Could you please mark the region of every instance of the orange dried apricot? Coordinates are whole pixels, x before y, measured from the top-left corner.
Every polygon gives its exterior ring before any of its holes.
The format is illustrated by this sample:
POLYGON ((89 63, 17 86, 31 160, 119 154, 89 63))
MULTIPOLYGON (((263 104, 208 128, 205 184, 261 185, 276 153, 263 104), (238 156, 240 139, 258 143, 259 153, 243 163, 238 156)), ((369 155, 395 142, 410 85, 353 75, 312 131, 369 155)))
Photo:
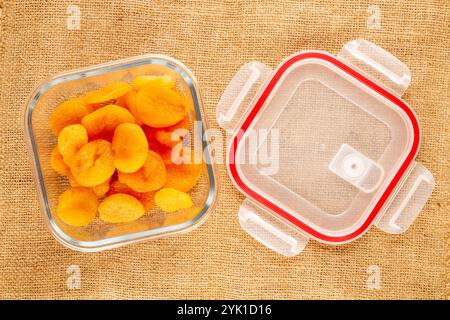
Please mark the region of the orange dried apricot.
POLYGON ((69 183, 71 187, 81 187, 81 185, 76 181, 71 172, 70 172, 67 177, 68 177, 69 183))
POLYGON ((148 152, 147 158, 142 168, 135 172, 131 173, 125 173, 118 171, 118 177, 120 182, 124 183, 134 190, 138 192, 148 192, 157 190, 165 185, 167 178, 166 169, 163 161, 159 154, 150 150, 148 152))
POLYGON ((107 105, 87 115, 82 119, 81 123, 85 127, 90 138, 93 139, 101 135, 109 136, 113 134, 115 129, 119 124, 124 123, 134 123, 134 118, 130 112, 126 109, 122 107, 115 105, 107 105))
POLYGON ((170 148, 174 146, 178 143, 182 141, 181 136, 174 134, 171 132, 166 131, 162 130, 157 130, 155 133, 155 139, 161 144, 166 146, 170 148))
POLYGON ((156 147, 153 145, 149 148, 153 151, 157 152, 161 157, 165 165, 167 165, 173 163, 172 156, 172 148, 161 146, 156 147))
POLYGON ((83 146, 76 154, 71 166, 71 172, 77 183, 87 187, 93 187, 103 183, 111 177, 115 171, 114 161, 114 157, 110 142, 100 139, 89 142, 83 146))
POLYGON ((82 125, 78 124, 74 124, 63 128, 58 136, 57 146, 59 151, 63 157, 64 162, 70 167, 75 155, 81 147, 85 145, 88 141, 88 137, 86 129, 82 125))
POLYGON ((133 90, 130 90, 125 96, 126 106, 127 104, 128 109, 135 119, 135 122, 140 125, 144 124, 143 123, 138 114, 136 104, 136 98, 137 92, 133 90))
POLYGON ((148 142, 149 146, 149 148, 157 152, 158 152, 158 147, 162 146, 156 139, 154 136, 154 129, 146 125, 142 125, 141 127, 143 130, 148 142))
POLYGON ((164 187, 155 193, 155 204, 165 212, 173 212, 191 207, 193 203, 190 197, 187 193, 171 188, 164 187))
POLYGON ((113 100, 111 101, 107 101, 105 102, 94 104, 88 104, 88 106, 93 110, 90 112, 95 111, 107 105, 112 104, 112 101, 115 101, 113 100))
POLYGON ((57 147, 56 147, 52 150, 50 158, 50 164, 53 170, 57 172, 59 174, 63 176, 68 176, 70 173, 70 169, 65 163, 62 156, 59 151, 57 147))
POLYGON ((73 226, 85 226, 93 221, 98 210, 102 221, 114 223, 128 223, 141 217, 156 205, 166 212, 180 211, 178 215, 173 215, 164 222, 165 226, 190 219, 201 209, 193 206, 191 198, 186 192, 190 190, 198 183, 203 167, 201 163, 180 163, 186 156, 190 159, 190 153, 186 153, 182 144, 185 134, 189 132, 190 121, 188 115, 192 107, 192 102, 174 89, 176 84, 175 79, 168 75, 145 75, 136 77, 131 85, 124 82, 114 82, 94 91, 88 92, 85 96, 68 100, 57 106, 50 118, 50 127, 58 136, 57 147, 51 151, 50 165, 58 173, 67 177, 72 187, 60 196, 57 213, 66 224, 73 226), (99 206, 98 198, 104 198, 99 206))
POLYGON ((189 98, 182 94, 179 94, 180 98, 185 106, 187 111, 189 111, 195 114, 196 113, 195 108, 193 102, 193 100, 189 98))
POLYGON ((125 82, 113 82, 103 87, 93 91, 88 92, 83 99, 89 104, 96 104, 116 99, 126 94, 132 88, 129 84, 125 82))
POLYGON ((50 117, 50 126, 52 130, 55 134, 59 134, 59 133, 63 128, 73 124, 80 124, 83 117, 91 112, 92 108, 84 102, 84 100, 80 98, 75 98, 63 102, 55 108, 50 117))
POLYGON ((148 143, 145 135, 141 127, 138 125, 130 123, 124 123, 117 126, 112 141, 112 149, 114 153, 114 165, 120 172, 129 173, 135 172, 143 166, 146 160, 148 153, 148 143))
POLYGON ((167 147, 166 148, 160 149, 160 155, 163 160, 164 164, 167 165, 171 164, 173 163, 172 154, 172 149, 167 147))
POLYGON ((109 196, 103 200, 100 204, 98 208, 100 219, 106 222, 115 223, 130 222, 136 220, 144 215, 145 211, 144 206, 134 197, 130 195, 121 193, 117 193, 109 196))
POLYGON ((93 221, 96 215, 98 207, 98 200, 94 192, 88 188, 78 187, 76 188, 71 188, 60 195, 56 212, 60 219, 65 223, 72 226, 83 226, 87 225, 93 221))
POLYGON ((96 195, 96 196, 100 198, 106 195, 106 194, 109 190, 110 186, 110 179, 108 179, 108 180, 98 185, 91 187, 91 189, 96 195))
POLYGON ((118 193, 123 193, 131 195, 137 198, 140 196, 140 193, 135 191, 129 187, 129 186, 124 183, 121 182, 117 180, 110 184, 110 188, 108 192, 107 191, 107 196, 118 193))
MULTIPOLYGON (((154 128, 148 127, 150 126, 143 125, 142 128, 147 138, 148 143, 149 145, 149 149, 159 154, 163 160, 164 164, 170 164, 173 162, 172 157, 172 148, 167 146, 162 145, 162 144, 157 141, 154 135, 154 128)), ((175 153, 174 155, 177 160, 180 156, 179 155, 175 153)))
POLYGON ((109 103, 107 104, 112 104, 125 108, 129 110, 128 104, 126 98, 126 96, 132 91, 131 89, 128 93, 115 100, 114 102, 109 103))
POLYGON ((173 90, 156 83, 157 82, 152 82, 140 90, 138 92, 136 96, 136 106, 139 117, 147 125, 158 128, 170 126, 175 124, 183 119, 186 114, 186 109, 180 96, 173 90))
POLYGON ((172 147, 181 142, 183 137, 189 132, 189 120, 187 116, 179 122, 172 126, 164 128, 158 129, 154 128, 154 136, 157 141, 161 144, 168 147, 172 147))
POLYGON ((131 90, 128 92, 123 96, 116 100, 114 104, 125 108, 128 109, 133 116, 135 120, 135 123, 141 125, 143 124, 138 115, 136 108, 136 93, 138 93, 134 90, 131 90))
POLYGON ((177 129, 182 129, 189 130, 190 126, 189 118, 190 117, 186 116, 179 122, 171 126, 164 128, 163 130, 169 131, 173 131, 177 129))
POLYGON ((146 193, 141 193, 138 199, 143 205, 146 212, 147 212, 153 208, 155 204, 154 199, 154 192, 144 192, 146 193))
POLYGON ((107 196, 118 193, 123 193, 128 194, 135 197, 136 198, 143 204, 146 211, 149 211, 154 205, 154 192, 149 192, 141 193, 137 192, 132 189, 127 185, 117 180, 113 182, 112 182, 110 186, 110 188, 107 193, 107 196))
POLYGON ((166 166, 167 174, 167 181, 165 187, 174 188, 181 191, 186 192, 192 189, 197 183, 201 175, 203 164, 197 158, 194 154, 192 150, 187 150, 191 152, 191 161, 184 163, 173 163, 166 166))
POLYGON ((156 76, 154 75, 145 75, 136 77, 132 82, 132 86, 135 90, 139 90, 150 84, 155 83, 159 85, 164 86, 169 88, 173 88, 175 85, 175 80, 170 76, 165 74, 165 75, 156 76))

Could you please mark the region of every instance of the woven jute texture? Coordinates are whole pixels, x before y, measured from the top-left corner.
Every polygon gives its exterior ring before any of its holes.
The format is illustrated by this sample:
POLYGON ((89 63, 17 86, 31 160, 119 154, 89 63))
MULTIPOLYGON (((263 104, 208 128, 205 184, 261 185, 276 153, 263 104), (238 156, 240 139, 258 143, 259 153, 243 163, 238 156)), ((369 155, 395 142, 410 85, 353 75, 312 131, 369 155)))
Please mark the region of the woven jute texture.
POLYGON ((192 2, 160 0, 110 1, 61 1, 10 1, 1 2, 0 137, 1 202, 0 219, 0 298, 89 298, 274 298, 278 299, 335 298, 365 299, 376 298, 428 298, 445 299, 450 296, 448 272, 450 188, 450 108, 448 104, 450 83, 450 2, 446 1, 302 1, 196 1, 192 2), (193 232, 180 236, 142 243, 100 253, 79 253, 65 248, 55 241, 46 229, 40 214, 22 126, 22 116, 28 95, 40 80, 62 71, 147 53, 167 54, 184 62, 195 74, 201 86, 210 127, 216 127, 215 108, 224 89, 233 75, 243 63, 256 59, 273 67, 286 56, 303 49, 317 49, 337 53, 344 43, 355 38, 364 38, 379 44, 409 65, 413 76, 412 83, 404 97, 413 107, 421 122, 423 137, 418 160, 431 170, 437 181, 436 189, 420 216, 405 234, 393 237, 373 228, 363 237, 347 245, 332 247, 311 241, 302 254, 293 258, 285 258, 263 247, 242 231, 238 224, 237 211, 243 198, 233 186, 223 164, 219 165, 220 193, 217 207, 205 224, 193 232), (71 265, 79 265, 81 272, 81 288, 69 290, 67 284, 71 265), (69 30, 67 23, 69 5, 76 5, 81 15, 80 29, 69 30), (379 290, 370 286, 372 273, 378 271, 381 278, 379 290), (372 25, 378 11, 382 25, 372 25))

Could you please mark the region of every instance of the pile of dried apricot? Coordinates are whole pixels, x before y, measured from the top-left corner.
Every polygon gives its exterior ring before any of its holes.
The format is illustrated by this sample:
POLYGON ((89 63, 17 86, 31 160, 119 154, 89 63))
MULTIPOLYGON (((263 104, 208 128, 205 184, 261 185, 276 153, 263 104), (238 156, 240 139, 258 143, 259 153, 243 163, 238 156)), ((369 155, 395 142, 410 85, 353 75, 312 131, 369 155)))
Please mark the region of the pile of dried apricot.
MULTIPOLYGON (((50 118, 50 126, 57 138, 57 145, 50 154, 50 166, 59 174, 68 178, 71 188, 60 195, 56 211, 62 222, 72 226, 87 226, 99 215, 100 220, 110 223, 121 223, 135 221, 156 206, 167 213, 186 215, 186 209, 196 208, 188 192, 198 183, 202 172, 202 159, 195 158, 191 149, 183 146, 183 137, 190 128, 188 99, 176 90, 174 79, 168 75, 146 75, 137 77, 129 84, 125 82, 115 82, 93 91, 88 92, 83 96, 67 100, 56 107, 50 118)), ((171 220, 178 221, 172 216, 171 220)))

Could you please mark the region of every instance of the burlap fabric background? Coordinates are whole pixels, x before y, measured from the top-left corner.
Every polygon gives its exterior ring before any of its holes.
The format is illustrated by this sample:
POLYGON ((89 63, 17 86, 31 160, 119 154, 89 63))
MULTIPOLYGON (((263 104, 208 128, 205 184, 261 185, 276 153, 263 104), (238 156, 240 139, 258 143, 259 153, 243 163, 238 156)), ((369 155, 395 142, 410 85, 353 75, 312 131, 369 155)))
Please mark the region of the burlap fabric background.
POLYGON ((110 1, 2 1, 1 30, 0 162, 1 166, 0 257, 0 298, 330 298, 446 298, 450 296, 448 272, 450 187, 450 109, 448 104, 450 81, 450 2, 446 1, 326 1, 199 1, 193 2, 160 0, 110 1), (389 236, 374 228, 362 238, 348 245, 333 248, 311 241, 304 252, 295 258, 286 259, 261 246, 239 228, 236 213, 242 197, 231 184, 224 167, 220 165, 220 197, 217 208, 203 226, 189 234, 93 254, 78 253, 62 247, 47 232, 40 215, 23 135, 22 116, 27 96, 39 80, 61 71, 146 53, 164 53, 183 61, 197 76, 202 88, 210 127, 216 127, 215 107, 226 84, 242 63, 255 59, 274 67, 285 56, 302 49, 321 49, 336 53, 346 41, 361 37, 373 41, 391 51, 410 67, 414 79, 404 98, 413 106, 421 121, 423 132, 422 148, 418 159, 434 173, 438 183, 433 196, 411 229, 403 236, 389 236), (81 14, 81 30, 68 30, 66 26, 68 4, 80 6, 81 14), (81 267, 81 290, 67 290, 67 267, 73 264, 81 267), (366 283, 368 265, 378 265, 381 271, 381 289, 369 290, 366 283), (368 29, 368 6, 374 3, 381 9, 381 30, 368 29))

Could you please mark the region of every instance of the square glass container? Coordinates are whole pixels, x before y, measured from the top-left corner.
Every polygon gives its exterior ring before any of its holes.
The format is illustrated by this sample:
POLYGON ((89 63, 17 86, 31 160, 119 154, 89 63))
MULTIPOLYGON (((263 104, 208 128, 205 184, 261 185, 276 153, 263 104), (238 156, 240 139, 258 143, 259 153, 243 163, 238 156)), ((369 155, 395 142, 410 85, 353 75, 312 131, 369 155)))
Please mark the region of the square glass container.
POLYGON ((286 256, 292 256, 301 252, 310 238, 329 244, 341 244, 358 239, 373 223, 388 233, 400 233, 406 230, 418 214, 433 190, 435 180, 428 170, 414 161, 420 147, 420 129, 418 120, 411 107, 400 98, 412 79, 409 70, 402 62, 381 48, 365 40, 359 39, 347 43, 337 56, 321 51, 302 51, 289 56, 274 70, 258 62, 250 62, 242 67, 227 87, 217 108, 217 120, 222 127, 234 131, 227 155, 227 166, 231 179, 246 198, 238 211, 241 227, 261 243, 286 256), (276 148, 277 152, 267 159, 268 145, 276 148))
POLYGON ((53 236, 64 245, 78 251, 98 251, 133 243, 191 231, 205 221, 215 204, 217 193, 216 175, 204 134, 206 125, 199 85, 190 70, 180 62, 167 56, 148 54, 62 73, 41 82, 31 95, 24 114, 25 132, 32 162, 42 215, 45 222, 53 236), (156 208, 134 222, 115 224, 102 222, 98 217, 87 227, 71 227, 62 222, 56 214, 56 208, 59 195, 70 187, 66 178, 60 176, 51 169, 49 160, 51 151, 56 145, 56 139, 49 126, 50 116, 55 107, 64 101, 116 81, 130 82, 133 78, 143 75, 160 75, 167 74, 174 78, 176 82, 175 89, 187 98, 192 107, 188 115, 191 123, 191 130, 187 143, 194 147, 196 153, 202 153, 204 164, 203 171, 199 182, 190 192, 194 205, 198 209, 198 213, 181 215, 176 219, 171 218, 175 213, 166 213, 156 208))

